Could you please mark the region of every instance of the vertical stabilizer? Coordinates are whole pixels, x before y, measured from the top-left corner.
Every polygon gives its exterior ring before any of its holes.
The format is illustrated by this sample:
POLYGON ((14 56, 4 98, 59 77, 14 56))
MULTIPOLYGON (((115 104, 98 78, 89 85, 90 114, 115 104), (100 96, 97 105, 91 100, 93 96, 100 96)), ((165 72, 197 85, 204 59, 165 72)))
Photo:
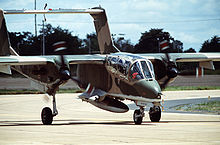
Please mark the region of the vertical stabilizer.
POLYGON ((107 54, 117 52, 119 51, 113 44, 112 38, 110 32, 107 20, 107 17, 104 9, 100 8, 93 8, 96 9, 102 9, 103 11, 103 12, 96 14, 91 14, 92 18, 93 16, 94 22, 94 23, 97 35, 99 46, 101 54, 107 54))
POLYGON ((4 17, 3 10, 0 9, 0 56, 6 56, 10 55, 10 46, 8 34, 6 26, 5 18, 4 17))

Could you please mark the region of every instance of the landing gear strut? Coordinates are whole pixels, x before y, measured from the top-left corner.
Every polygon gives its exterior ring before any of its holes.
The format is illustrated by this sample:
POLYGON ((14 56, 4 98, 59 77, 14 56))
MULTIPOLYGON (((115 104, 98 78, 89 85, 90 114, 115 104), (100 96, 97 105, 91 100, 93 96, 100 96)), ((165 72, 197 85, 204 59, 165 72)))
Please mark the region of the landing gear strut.
POLYGON ((135 124, 140 125, 142 122, 143 118, 145 115, 144 111, 144 107, 140 107, 140 109, 135 110, 133 115, 133 119, 135 124))
POLYGON ((150 108, 149 113, 150 120, 153 122, 159 122, 161 117, 161 111, 160 106, 154 106, 150 108))
POLYGON ((42 123, 45 125, 51 125, 53 121, 53 117, 57 115, 58 113, 56 106, 56 102, 55 95, 53 95, 53 113, 52 110, 48 107, 46 107, 42 109, 41 116, 42 123))

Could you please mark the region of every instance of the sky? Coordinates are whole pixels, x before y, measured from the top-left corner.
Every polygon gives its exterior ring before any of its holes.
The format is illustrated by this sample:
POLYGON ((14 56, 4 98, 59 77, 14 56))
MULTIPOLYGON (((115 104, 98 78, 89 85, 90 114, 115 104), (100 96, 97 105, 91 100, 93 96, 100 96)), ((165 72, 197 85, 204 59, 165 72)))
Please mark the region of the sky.
MULTIPOLYGON (((220 0, 56 0, 36 0, 37 6, 36 4, 37 9, 43 9, 46 2, 47 4, 47 8, 55 9, 60 8, 72 9, 73 8, 90 8, 99 6, 99 5, 105 9, 107 14, 111 34, 117 34, 113 37, 120 37, 120 34, 124 34, 125 39, 129 39, 133 45, 134 44, 138 43, 142 32, 148 31, 152 28, 164 29, 165 32, 169 32, 174 39, 179 40, 183 43, 184 50, 191 48, 193 48, 197 51, 199 51, 204 41, 209 39, 215 35, 220 36, 220 0)), ((95 32, 95 30, 92 17, 88 14, 62 14, 56 15, 46 15, 46 23, 50 23, 55 27, 59 26, 64 29, 69 29, 72 33, 82 39, 86 37, 86 34, 95 32)), ((34 34, 35 30, 34 23, 34 15, 6 15, 6 21, 9 32, 18 32, 29 31, 34 34)), ((13 9, 34 9, 34 0, 0 0, 0 8, 4 10, 13 9)), ((38 31, 42 26, 43 15, 37 15, 38 31)))

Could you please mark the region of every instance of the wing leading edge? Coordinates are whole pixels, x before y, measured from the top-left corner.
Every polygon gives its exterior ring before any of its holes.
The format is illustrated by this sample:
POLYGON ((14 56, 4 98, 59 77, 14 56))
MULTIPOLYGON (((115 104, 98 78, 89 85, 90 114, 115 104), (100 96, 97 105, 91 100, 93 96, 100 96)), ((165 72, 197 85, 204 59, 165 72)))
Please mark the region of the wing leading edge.
MULTIPOLYGON (((173 61, 178 62, 193 62, 210 61, 220 61, 220 53, 169 53, 169 55, 173 61)), ((164 53, 147 53, 145 54, 140 54, 141 56, 146 58, 149 59, 157 59, 161 60, 166 57, 164 53)))
MULTIPOLYGON (((57 59, 58 60, 60 59, 59 57, 61 56, 3 56, 1 57, 0 58, 0 66, 3 65, 41 65, 46 64, 50 62, 51 63, 55 63, 57 59)), ((64 57, 68 64, 75 64, 92 63, 103 63, 105 59, 105 56, 101 55, 66 55, 64 57)))

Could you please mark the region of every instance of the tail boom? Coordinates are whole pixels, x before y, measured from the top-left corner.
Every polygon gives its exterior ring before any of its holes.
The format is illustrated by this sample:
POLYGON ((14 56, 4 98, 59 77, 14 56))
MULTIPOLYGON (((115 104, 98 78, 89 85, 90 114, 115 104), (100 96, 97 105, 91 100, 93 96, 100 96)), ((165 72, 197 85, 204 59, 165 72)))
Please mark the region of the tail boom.
POLYGON ((4 17, 3 10, 0 9, 0 56, 9 56, 10 54, 10 46, 8 34, 6 26, 5 18, 4 17))
MULTIPOLYGON (((63 14, 82 13, 88 13, 93 17, 94 21, 94 23, 97 35, 100 52, 102 54, 107 54, 116 52, 120 52, 119 51, 113 44, 107 20, 107 17, 104 9, 100 7, 94 7, 96 8, 86 9, 57 9, 39 10, 6 10, 5 9, 4 14, 63 14)), ((1 12, 3 16, 3 12, 1 10, 1 12)))

